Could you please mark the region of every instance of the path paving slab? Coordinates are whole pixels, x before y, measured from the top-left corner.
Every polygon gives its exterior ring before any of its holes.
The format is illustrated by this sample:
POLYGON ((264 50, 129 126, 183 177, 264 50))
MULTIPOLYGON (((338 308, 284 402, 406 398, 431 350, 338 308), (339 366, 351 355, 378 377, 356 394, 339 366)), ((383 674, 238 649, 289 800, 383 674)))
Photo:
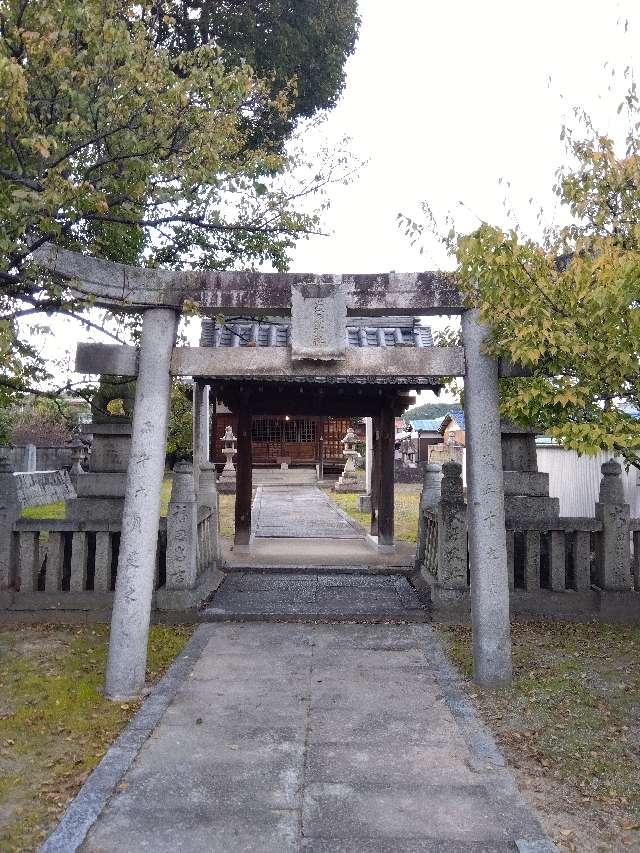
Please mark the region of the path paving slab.
MULTIPOLYGON (((555 849, 544 835, 536 817, 524 803, 489 735, 462 700, 461 688, 429 625, 279 624, 259 622, 202 624, 193 639, 201 653, 184 667, 177 691, 130 765, 113 774, 111 796, 81 844, 61 846, 49 841, 48 851, 81 849, 89 853, 132 851, 215 853, 289 853, 500 853, 519 850, 545 853, 555 849)), ((91 777, 64 817, 68 839, 91 791, 91 777)))
POLYGON ((256 538, 297 538, 364 539, 363 529, 326 496, 317 486, 305 486, 292 490, 285 487, 258 487, 252 508, 252 535, 256 538))

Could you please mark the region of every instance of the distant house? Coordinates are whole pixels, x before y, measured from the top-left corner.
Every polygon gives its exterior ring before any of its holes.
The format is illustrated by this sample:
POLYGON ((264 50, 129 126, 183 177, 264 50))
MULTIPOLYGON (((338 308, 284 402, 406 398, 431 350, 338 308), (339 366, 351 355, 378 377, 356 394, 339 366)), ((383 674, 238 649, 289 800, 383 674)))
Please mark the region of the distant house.
POLYGON ((439 431, 443 418, 431 419, 418 419, 410 421, 415 435, 414 441, 417 446, 418 455, 417 462, 427 462, 429 459, 430 447, 442 443, 442 437, 439 431))
POLYGON ((395 437, 396 441, 404 437, 407 430, 407 426, 404 417, 395 417, 395 437))
POLYGON ((442 442, 447 446, 454 446, 465 447, 465 417, 463 409, 458 407, 450 410, 443 419, 439 428, 439 432, 442 437, 442 442))

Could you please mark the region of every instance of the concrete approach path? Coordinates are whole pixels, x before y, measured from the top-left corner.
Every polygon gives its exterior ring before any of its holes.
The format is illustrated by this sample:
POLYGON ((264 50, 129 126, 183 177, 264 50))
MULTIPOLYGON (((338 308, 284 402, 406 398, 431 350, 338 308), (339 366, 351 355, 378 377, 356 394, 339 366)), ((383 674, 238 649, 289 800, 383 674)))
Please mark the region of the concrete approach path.
POLYGON ((252 507, 252 524, 251 543, 248 550, 238 551, 228 547, 223 549, 224 562, 231 568, 261 566, 328 566, 353 565, 377 567, 400 567, 405 569, 411 566, 415 557, 415 546, 405 542, 397 542, 394 554, 381 554, 366 530, 343 511, 319 488, 313 484, 297 485, 262 485, 257 488, 252 507))
POLYGON ((525 805, 493 741, 474 715, 430 625, 261 624, 213 624, 200 626, 187 647, 81 791, 44 847, 45 853, 80 849, 89 853, 132 851, 215 853, 436 853, 553 852, 533 812, 525 805))
POLYGON ((363 529, 326 496, 327 495, 314 485, 306 485, 293 488, 286 486, 261 486, 257 489, 252 508, 252 534, 254 538, 302 538, 363 539, 363 529))

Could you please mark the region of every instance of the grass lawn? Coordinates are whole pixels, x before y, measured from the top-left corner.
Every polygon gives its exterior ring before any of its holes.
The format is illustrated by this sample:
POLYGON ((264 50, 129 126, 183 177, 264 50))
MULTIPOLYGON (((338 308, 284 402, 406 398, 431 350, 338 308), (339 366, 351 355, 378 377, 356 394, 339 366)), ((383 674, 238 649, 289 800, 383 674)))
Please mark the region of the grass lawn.
POLYGON ((229 539, 233 539, 235 531, 235 494, 219 494, 219 501, 220 532, 222 537, 229 539))
MULTIPOLYGON (((546 828, 561 849, 571 851, 597 851, 640 850, 640 628, 636 627, 539 621, 513 624, 514 684, 509 689, 483 690, 469 682, 469 692, 486 723, 491 727, 523 790, 543 818, 546 828)), ((470 628, 457 626, 438 626, 452 656, 467 678, 471 675, 470 628)))
MULTIPOLYGON (((394 518, 395 530, 395 538, 413 543, 417 542, 418 519, 421 485, 417 484, 395 484, 395 514, 394 518)), ((330 490, 326 490, 327 495, 339 506, 368 530, 370 525, 370 513, 360 513, 357 508, 358 495, 336 493, 330 490)))
MULTIPOLYGON (((0 851, 32 851, 36 849, 107 748, 137 709, 139 702, 111 703, 101 696, 106 660, 108 628, 104 625, 78 627, 56 626, 24 626, 0 630, 0 851)), ((152 626, 150 635, 147 679, 155 682, 185 644, 193 631, 190 627, 152 626)))

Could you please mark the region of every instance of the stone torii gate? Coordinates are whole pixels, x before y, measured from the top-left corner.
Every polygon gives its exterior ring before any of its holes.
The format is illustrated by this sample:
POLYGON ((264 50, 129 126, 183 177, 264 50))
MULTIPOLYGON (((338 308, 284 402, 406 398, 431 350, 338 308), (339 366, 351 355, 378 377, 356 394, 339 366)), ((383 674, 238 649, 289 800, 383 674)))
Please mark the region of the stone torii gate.
POLYGON ((293 351, 297 334, 307 324, 296 354, 288 350, 276 367, 285 374, 324 375, 388 374, 408 380, 414 376, 464 377, 468 456, 468 512, 474 666, 475 681, 487 685, 508 683, 511 679, 511 649, 499 401, 499 363, 483 352, 488 330, 479 322, 477 309, 467 309, 449 275, 438 273, 323 276, 310 274, 198 271, 180 272, 131 267, 44 245, 33 256, 38 263, 70 280, 70 287, 96 305, 117 312, 143 313, 140 352, 126 346, 94 345, 95 369, 86 371, 137 376, 132 438, 126 487, 105 692, 112 700, 125 700, 138 695, 144 685, 158 526, 172 375, 200 377, 252 375, 256 368, 256 351, 249 348, 217 349, 175 346, 178 317, 186 301, 196 303, 204 315, 233 314, 243 311, 256 315, 293 312, 293 351), (326 352, 327 336, 340 349, 340 325, 349 313, 362 316, 462 314, 463 348, 406 348, 398 359, 382 348, 356 352, 326 352), (325 318, 318 328, 318 313, 312 301, 329 297, 339 316, 325 318))

